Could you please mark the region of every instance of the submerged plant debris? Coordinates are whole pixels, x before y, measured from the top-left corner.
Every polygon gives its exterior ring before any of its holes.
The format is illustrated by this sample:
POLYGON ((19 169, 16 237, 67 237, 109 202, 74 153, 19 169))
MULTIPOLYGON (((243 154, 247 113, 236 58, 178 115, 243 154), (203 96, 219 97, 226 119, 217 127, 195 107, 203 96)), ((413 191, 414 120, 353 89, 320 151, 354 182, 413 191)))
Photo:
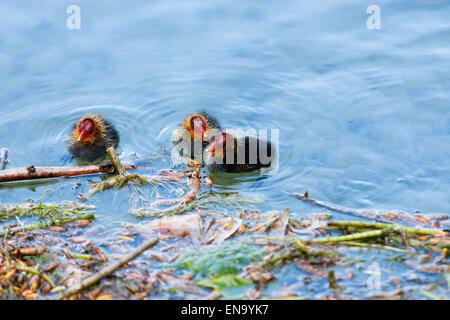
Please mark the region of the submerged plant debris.
POLYGON ((311 299, 450 299, 450 280, 448 218, 444 215, 412 215, 405 213, 356 210, 325 204, 311 199, 308 194, 292 195, 322 209, 320 213, 298 217, 292 207, 260 213, 257 206, 267 200, 255 194, 215 189, 211 178, 196 166, 185 171, 163 170, 152 176, 124 172, 90 183, 84 196, 76 191, 78 199, 56 203, 31 202, 0 205, 0 299, 311 299), (119 228, 105 229, 95 219, 96 206, 101 205, 102 192, 128 193, 132 207, 127 213, 140 219, 134 223, 122 223, 119 228), (349 220, 343 220, 335 211, 348 214, 349 220), (103 275, 110 266, 117 266, 109 274, 103 275), (85 282, 92 277, 99 278, 92 283, 85 282), (151 239, 158 240, 142 248, 151 239), (124 257, 137 253, 125 262, 124 257))

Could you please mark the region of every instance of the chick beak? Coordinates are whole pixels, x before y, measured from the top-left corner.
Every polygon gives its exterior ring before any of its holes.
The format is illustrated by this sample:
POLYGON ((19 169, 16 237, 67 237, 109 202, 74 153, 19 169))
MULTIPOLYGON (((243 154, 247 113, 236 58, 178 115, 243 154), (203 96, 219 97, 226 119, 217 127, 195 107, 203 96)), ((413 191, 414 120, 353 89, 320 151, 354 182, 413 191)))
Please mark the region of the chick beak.
POLYGON ((202 119, 194 119, 193 122, 194 135, 194 139, 202 140, 205 135, 206 135, 206 126, 202 119))
POLYGON ((212 154, 214 157, 216 149, 218 144, 217 141, 218 140, 214 140, 207 148, 205 151, 212 154))
POLYGON ((88 131, 84 129, 80 130, 82 131, 79 131, 77 140, 78 142, 83 140, 88 135, 88 131))
POLYGON ((205 151, 211 153, 214 157, 218 156, 219 157, 223 155, 223 150, 225 146, 225 140, 224 135, 221 135, 220 137, 212 141, 205 151))

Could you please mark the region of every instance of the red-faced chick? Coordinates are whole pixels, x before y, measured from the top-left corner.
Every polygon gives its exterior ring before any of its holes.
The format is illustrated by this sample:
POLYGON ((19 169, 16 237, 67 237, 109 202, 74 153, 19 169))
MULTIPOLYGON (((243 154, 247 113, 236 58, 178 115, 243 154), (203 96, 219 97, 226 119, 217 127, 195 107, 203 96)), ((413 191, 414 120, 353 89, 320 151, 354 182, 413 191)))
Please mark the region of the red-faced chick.
POLYGON ((209 160, 207 164, 209 168, 218 171, 233 173, 237 173, 252 172, 264 168, 268 168, 272 165, 273 155, 272 144, 268 141, 260 140, 259 138, 247 136, 237 138, 229 133, 223 133, 216 138, 214 138, 210 145, 206 148, 206 152, 210 153, 212 157, 209 160))
POLYGON ((105 159, 108 155, 106 150, 111 146, 118 147, 119 143, 119 135, 117 131, 109 121, 95 114, 90 114, 83 117, 77 122, 70 133, 67 145, 68 152, 76 159, 86 162, 95 162, 105 159))
POLYGON ((219 123, 215 118, 206 112, 203 111, 198 113, 193 113, 186 117, 180 127, 175 130, 172 136, 172 142, 175 148, 179 151, 180 155, 193 159, 201 163, 203 160, 202 156, 205 149, 209 144, 213 136, 218 135, 221 131, 219 123))

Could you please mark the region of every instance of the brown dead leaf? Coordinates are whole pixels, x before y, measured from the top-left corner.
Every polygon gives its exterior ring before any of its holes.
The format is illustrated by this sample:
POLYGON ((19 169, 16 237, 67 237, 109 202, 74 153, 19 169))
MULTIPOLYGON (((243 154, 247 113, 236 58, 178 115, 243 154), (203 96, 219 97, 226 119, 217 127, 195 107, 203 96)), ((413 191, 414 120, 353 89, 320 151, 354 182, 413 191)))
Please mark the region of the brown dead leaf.
POLYGON ((77 227, 85 227, 91 224, 91 221, 86 219, 78 219, 80 220, 76 220, 75 222, 77 225, 77 227))
POLYGON ((50 263, 44 268, 45 273, 46 272, 49 272, 54 270, 58 265, 58 263, 54 262, 50 263))
POLYGON ((273 234, 277 234, 284 235, 286 232, 287 224, 288 226, 290 212, 288 208, 283 213, 277 212, 268 212, 263 216, 266 220, 260 223, 256 224, 253 228, 248 231, 252 232, 264 232, 273 234))
POLYGON ((324 279, 328 277, 328 272, 324 270, 318 268, 314 266, 307 261, 305 260, 295 259, 295 264, 302 270, 314 276, 314 278, 319 279, 324 279))
POLYGON ((214 224, 210 224, 205 237, 205 242, 208 243, 214 242, 215 243, 221 243, 232 236, 240 230, 242 225, 242 220, 238 218, 230 218, 232 217, 224 219, 216 220, 214 224))
POLYGON ((227 222, 225 226, 225 230, 226 228, 227 230, 231 228, 233 224, 233 221, 231 220, 227 222))
POLYGON ((75 202, 63 201, 63 204, 67 207, 73 208, 77 208, 82 207, 77 203, 75 202))
POLYGON ((195 193, 190 193, 184 198, 183 202, 186 204, 187 204, 193 201, 194 199, 195 201, 196 195, 195 193))
POLYGON ((40 255, 46 252, 47 251, 47 247, 43 246, 38 246, 36 247, 27 247, 17 248, 9 251, 10 256, 12 257, 31 256, 36 255, 40 255))
POLYGON ((144 233, 150 233, 153 231, 158 231, 160 232, 165 231, 169 232, 173 236, 178 236, 182 234, 187 233, 194 239, 200 240, 202 232, 202 223, 201 219, 199 215, 194 213, 184 215, 164 217, 159 219, 152 220, 151 222, 139 224, 135 226, 136 231, 144 233))
POLYGON ((27 300, 37 300, 37 293, 36 293, 31 290, 26 290, 22 293, 22 297, 27 300))
POLYGON ((50 284, 46 283, 42 286, 41 291, 41 292, 43 295, 47 295, 50 291, 52 288, 50 284))
POLYGON ((391 292, 383 293, 379 293, 371 295, 370 298, 378 300, 400 300, 402 299, 403 291, 402 289, 398 289, 398 290, 391 292))
POLYGON ((391 279, 394 284, 398 287, 402 286, 401 285, 401 283, 399 279, 395 277, 392 277, 391 279))
POLYGON ((67 231, 67 229, 63 227, 59 226, 50 226, 49 229, 53 231, 59 231, 57 232, 67 231))
POLYGON ((257 284, 258 288, 263 288, 267 282, 271 281, 273 278, 272 274, 269 272, 264 271, 264 269, 257 263, 253 263, 255 264, 248 265, 246 268, 246 272, 247 274, 252 280, 254 282, 257 284))
POLYGON ((243 224, 242 224, 240 229, 238 231, 239 234, 242 234, 246 232, 248 228, 243 224))

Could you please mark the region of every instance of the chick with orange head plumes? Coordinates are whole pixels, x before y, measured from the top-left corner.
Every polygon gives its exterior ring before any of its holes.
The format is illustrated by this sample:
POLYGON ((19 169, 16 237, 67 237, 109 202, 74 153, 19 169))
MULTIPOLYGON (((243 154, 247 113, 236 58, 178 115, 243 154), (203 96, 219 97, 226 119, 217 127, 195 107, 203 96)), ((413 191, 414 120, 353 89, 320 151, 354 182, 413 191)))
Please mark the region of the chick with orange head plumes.
POLYGON ((119 144, 119 135, 117 131, 109 121, 95 114, 89 114, 81 118, 75 125, 70 133, 67 145, 68 152, 76 159, 86 162, 93 162, 105 159, 108 155, 106 150, 113 145, 116 149, 119 144))
POLYGON ((214 136, 220 134, 221 130, 218 121, 212 116, 203 110, 202 112, 194 113, 186 117, 180 127, 175 130, 172 136, 172 142, 175 148, 179 151, 180 155, 193 159, 201 163, 203 159, 202 157, 204 149, 208 146, 214 136))

